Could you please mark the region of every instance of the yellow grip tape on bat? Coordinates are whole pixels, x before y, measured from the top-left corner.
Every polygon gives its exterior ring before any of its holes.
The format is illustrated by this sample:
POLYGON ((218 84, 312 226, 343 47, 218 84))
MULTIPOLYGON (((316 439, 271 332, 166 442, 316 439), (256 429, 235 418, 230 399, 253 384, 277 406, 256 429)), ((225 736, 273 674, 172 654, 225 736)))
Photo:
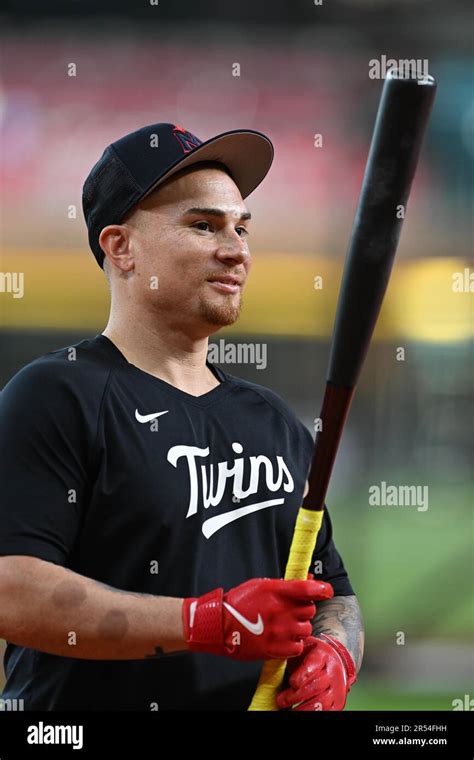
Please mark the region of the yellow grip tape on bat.
MULTIPOLYGON (((305 509, 301 507, 298 513, 293 537, 285 573, 285 580, 306 580, 324 514, 323 510, 314 511, 305 509)), ((286 666, 286 660, 268 660, 264 664, 254 696, 248 710, 253 711, 277 711, 276 698, 284 677, 286 666)))

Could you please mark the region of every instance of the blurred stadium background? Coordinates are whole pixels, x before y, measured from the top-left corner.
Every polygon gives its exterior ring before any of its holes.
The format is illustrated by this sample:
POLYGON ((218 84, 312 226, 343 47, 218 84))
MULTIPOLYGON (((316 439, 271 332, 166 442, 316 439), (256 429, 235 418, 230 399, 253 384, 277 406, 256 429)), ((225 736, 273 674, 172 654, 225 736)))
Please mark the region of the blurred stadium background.
POLYGON ((1 272, 24 272, 24 298, 1 291, 1 388, 26 362, 47 351, 101 332, 107 319, 108 293, 104 278, 89 251, 81 207, 82 182, 106 145, 127 132, 154 121, 178 122, 204 139, 218 132, 243 126, 263 131, 273 139, 277 155, 269 177, 247 202, 255 218, 251 235, 254 266, 241 321, 215 336, 228 342, 256 342, 268 345, 268 365, 264 371, 249 365, 223 366, 226 370, 272 388, 284 396, 311 430, 319 410, 342 267, 382 82, 368 77, 370 59, 426 59, 440 86, 402 236, 396 268, 353 407, 328 498, 337 541, 364 611, 367 641, 364 667, 347 709, 452 709, 452 701, 472 692, 473 584, 473 294, 453 291, 453 274, 474 271, 471 224, 474 102, 472 83, 471 13, 467 2, 357 0, 288 2, 190 3, 75 0, 64 2, 25 0, 3 3, 1 34, 0 120, 2 129, 1 218, 1 272), (429 486, 429 508, 369 506, 368 488, 379 483, 429 486), (396 348, 405 348, 405 361, 396 361, 396 348), (314 147, 315 133, 323 135, 323 147, 314 147), (323 276, 323 289, 313 287, 316 276, 323 276), (70 63, 76 64, 77 75, 67 76, 70 63), (240 77, 233 76, 233 64, 240 63, 240 77))

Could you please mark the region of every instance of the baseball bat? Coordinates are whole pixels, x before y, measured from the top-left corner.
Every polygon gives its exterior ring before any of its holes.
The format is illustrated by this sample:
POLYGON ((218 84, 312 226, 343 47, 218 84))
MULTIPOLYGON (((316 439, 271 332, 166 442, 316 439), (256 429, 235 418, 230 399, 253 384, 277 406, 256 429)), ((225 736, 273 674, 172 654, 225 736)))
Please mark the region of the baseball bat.
MULTIPOLYGON (((390 70, 384 83, 345 263, 335 320, 326 385, 320 417, 321 428, 316 437, 313 457, 309 473, 309 490, 298 513, 284 579, 306 579, 308 574, 324 512, 324 503, 335 459, 359 375, 366 355, 390 276, 423 137, 435 95, 436 83, 432 76, 407 77, 395 70, 390 70)), ((283 680, 286 666, 286 660, 270 660, 265 662, 249 711, 277 710, 276 697, 283 680)))

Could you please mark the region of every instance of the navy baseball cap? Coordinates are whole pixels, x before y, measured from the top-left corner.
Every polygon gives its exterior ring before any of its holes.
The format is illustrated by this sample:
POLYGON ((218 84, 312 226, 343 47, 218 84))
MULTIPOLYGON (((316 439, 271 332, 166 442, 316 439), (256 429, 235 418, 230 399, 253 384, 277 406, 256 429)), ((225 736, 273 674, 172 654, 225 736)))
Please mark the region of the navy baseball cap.
POLYGON ((250 194, 265 177, 272 163, 274 151, 270 139, 261 133, 251 130, 235 130, 223 133, 204 142, 181 126, 168 123, 156 123, 142 128, 124 136, 108 146, 85 180, 82 198, 83 210, 88 230, 89 244, 98 264, 102 269, 105 256, 99 244, 99 237, 103 228, 111 224, 120 224, 127 212, 173 174, 188 166, 204 161, 215 161, 225 165, 244 198, 250 194))

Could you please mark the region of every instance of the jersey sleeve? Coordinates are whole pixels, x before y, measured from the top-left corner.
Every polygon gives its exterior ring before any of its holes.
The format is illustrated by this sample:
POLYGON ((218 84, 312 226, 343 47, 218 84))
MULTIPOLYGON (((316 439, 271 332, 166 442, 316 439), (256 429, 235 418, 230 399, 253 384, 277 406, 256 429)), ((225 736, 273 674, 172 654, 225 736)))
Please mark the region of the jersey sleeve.
POLYGON ((323 519, 312 561, 309 571, 313 573, 316 580, 322 580, 331 583, 334 590, 334 594, 343 596, 355 594, 342 559, 334 543, 332 524, 329 513, 326 506, 324 512, 323 519))
POLYGON ((5 387, 0 396, 0 480, 2 484, 2 497, 0 503, 0 555, 29 555, 65 566, 76 540, 87 501, 89 469, 94 448, 95 429, 97 425, 96 394, 88 394, 84 376, 80 377, 81 369, 66 360, 49 361, 44 357, 24 367, 5 387))

